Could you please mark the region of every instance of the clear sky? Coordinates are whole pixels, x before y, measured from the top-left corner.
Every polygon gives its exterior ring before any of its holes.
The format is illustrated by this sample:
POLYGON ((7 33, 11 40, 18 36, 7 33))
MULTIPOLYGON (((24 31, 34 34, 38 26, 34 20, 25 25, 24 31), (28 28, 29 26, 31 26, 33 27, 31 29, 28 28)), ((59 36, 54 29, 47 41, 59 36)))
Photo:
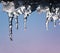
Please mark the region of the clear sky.
POLYGON ((60 27, 57 22, 57 27, 55 28, 53 27, 53 23, 52 22, 48 24, 51 24, 49 26, 49 30, 47 31, 45 27, 45 23, 46 19, 45 13, 38 14, 37 12, 33 12, 28 18, 27 25, 27 29, 28 30, 24 31, 23 22, 23 15, 20 15, 19 18, 19 28, 17 31, 15 28, 15 24, 14 26, 15 22, 13 21, 14 22, 13 25, 14 25, 13 28, 13 39, 12 43, 9 39, 9 32, 8 23, 9 25, 8 21, 8 17, 6 13, 2 11, 2 6, 0 3, 0 53, 60 53, 60 27))

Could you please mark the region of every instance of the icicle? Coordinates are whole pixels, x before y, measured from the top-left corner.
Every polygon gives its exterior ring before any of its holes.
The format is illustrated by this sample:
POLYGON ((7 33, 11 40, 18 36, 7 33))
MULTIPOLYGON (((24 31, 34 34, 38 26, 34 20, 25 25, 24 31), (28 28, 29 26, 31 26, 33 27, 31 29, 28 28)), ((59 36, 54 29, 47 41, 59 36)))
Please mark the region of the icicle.
POLYGON ((53 16, 52 16, 54 24, 54 27, 56 27, 56 22, 57 18, 56 14, 53 16))
POLYGON ((14 15, 15 20, 16 24, 15 22, 16 28, 17 30, 18 28, 18 16, 21 14, 18 14, 15 10, 14 15))
POLYGON ((24 13, 24 30, 28 29, 27 28, 26 24, 27 22, 27 18, 31 13, 31 6, 28 6, 24 13))
POLYGON ((49 21, 47 16, 46 21, 46 30, 48 30, 48 27, 49 21))
POLYGON ((29 16, 29 14, 27 10, 25 10, 24 17, 24 30, 28 29, 27 28, 26 24, 27 22, 27 16, 29 16))
POLYGON ((46 28, 48 31, 48 26, 50 20, 51 22, 52 16, 53 13, 51 13, 48 7, 46 10, 46 28))
POLYGON ((15 17, 16 27, 17 30, 18 28, 18 17, 19 16, 15 17))
POLYGON ((22 11, 20 6, 19 8, 17 8, 15 12, 13 12, 16 24, 16 29, 18 29, 18 16, 24 13, 22 11))
POLYGON ((28 29, 27 28, 26 24, 27 20, 27 16, 25 14, 24 16, 24 30, 28 29))
POLYGON ((54 27, 56 27, 56 22, 58 19, 57 15, 56 14, 53 18, 54 23, 54 27))
POLYGON ((9 35, 11 42, 12 40, 12 24, 13 18, 11 17, 9 17, 9 35))
POLYGON ((46 15, 46 30, 48 30, 48 26, 50 18, 49 17, 49 12, 47 12, 46 15))
POLYGON ((12 37, 12 33, 13 35, 12 30, 12 26, 13 28, 12 24, 13 20, 13 15, 10 13, 8 13, 9 19, 9 36, 11 41, 13 40, 12 37))

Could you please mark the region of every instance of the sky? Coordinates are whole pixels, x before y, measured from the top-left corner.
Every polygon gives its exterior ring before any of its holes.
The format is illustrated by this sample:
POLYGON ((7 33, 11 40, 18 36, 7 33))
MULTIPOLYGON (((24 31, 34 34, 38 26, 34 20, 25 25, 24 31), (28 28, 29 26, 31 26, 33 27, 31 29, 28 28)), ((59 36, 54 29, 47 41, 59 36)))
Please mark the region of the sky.
POLYGON ((16 23, 13 21, 13 41, 10 41, 9 36, 9 32, 8 23, 9 25, 7 13, 3 12, 2 9, 2 4, 0 4, 0 53, 60 53, 60 27, 57 22, 57 26, 55 29, 53 26, 53 22, 50 22, 49 25, 49 30, 47 31, 45 26, 46 18, 46 13, 44 13, 38 14, 36 11, 31 14, 28 18, 27 23, 27 29, 28 30, 24 31, 23 20, 23 15, 20 15, 19 18, 19 28, 17 31, 14 24, 16 23))

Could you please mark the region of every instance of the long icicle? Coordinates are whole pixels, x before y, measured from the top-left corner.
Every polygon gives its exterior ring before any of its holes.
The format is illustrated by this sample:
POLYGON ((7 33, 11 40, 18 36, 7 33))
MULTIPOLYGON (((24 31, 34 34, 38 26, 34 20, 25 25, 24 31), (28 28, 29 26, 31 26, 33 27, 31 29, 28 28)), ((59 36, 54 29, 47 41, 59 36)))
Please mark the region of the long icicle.
POLYGON ((12 37, 12 33, 13 35, 12 30, 12 24, 13 18, 11 17, 9 17, 9 36, 11 41, 13 40, 12 37))
POLYGON ((13 32, 12 34, 12 30, 13 24, 12 25, 13 20, 13 16, 10 12, 8 15, 9 15, 9 36, 11 41, 13 41, 12 36, 13 32))
POLYGON ((16 12, 16 11, 12 14, 14 14, 15 22, 16 22, 15 25, 16 25, 16 29, 18 29, 18 16, 21 15, 16 12))

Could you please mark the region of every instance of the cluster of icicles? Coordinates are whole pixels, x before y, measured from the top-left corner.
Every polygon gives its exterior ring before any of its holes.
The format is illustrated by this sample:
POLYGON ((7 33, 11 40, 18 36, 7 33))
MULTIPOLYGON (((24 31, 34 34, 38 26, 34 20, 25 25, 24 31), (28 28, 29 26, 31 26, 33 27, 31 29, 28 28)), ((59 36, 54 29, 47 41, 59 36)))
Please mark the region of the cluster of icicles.
MULTIPOLYGON (((19 8, 15 9, 14 4, 13 2, 9 2, 5 3, 7 2, 2 2, 3 6, 3 10, 5 13, 6 11, 9 17, 9 34, 10 40, 14 40, 12 38, 12 33, 13 35, 12 31, 13 23, 12 25, 13 19, 15 19, 16 25, 17 30, 18 28, 18 16, 22 14, 24 15, 24 31, 27 27, 26 28, 27 17, 28 16, 32 13, 31 8, 31 6, 29 4, 26 9, 25 5, 24 7, 23 5, 18 7, 19 8)), ((60 8, 58 7, 56 8, 52 7, 52 11, 49 10, 49 7, 45 6, 47 7, 43 7, 39 5, 38 7, 37 5, 36 11, 40 13, 42 12, 46 12, 46 28, 48 31, 48 25, 50 21, 53 21, 54 23, 54 27, 56 27, 56 20, 60 20, 60 15, 59 17, 60 13, 60 8)))

